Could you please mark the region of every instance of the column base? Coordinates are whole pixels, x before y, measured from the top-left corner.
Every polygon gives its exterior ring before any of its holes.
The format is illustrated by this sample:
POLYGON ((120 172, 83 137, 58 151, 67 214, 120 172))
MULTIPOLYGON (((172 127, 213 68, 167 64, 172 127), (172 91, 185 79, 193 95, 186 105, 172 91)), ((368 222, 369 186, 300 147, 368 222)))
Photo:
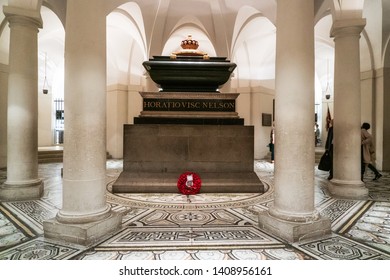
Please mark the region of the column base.
POLYGON ((328 189, 332 196, 340 198, 353 199, 367 199, 368 195, 368 190, 365 186, 363 182, 359 181, 349 181, 334 179, 332 179, 328 185, 328 189))
POLYGON ((55 218, 47 220, 43 222, 44 236, 51 239, 69 242, 82 245, 89 245, 95 243, 104 237, 112 233, 121 228, 122 214, 111 211, 110 215, 106 218, 95 222, 80 224, 65 223, 61 223, 55 218))
POLYGON ((259 227, 263 230, 283 239, 291 243, 324 236, 331 234, 331 221, 327 218, 321 217, 317 220, 308 223, 284 221, 270 215, 268 211, 263 212, 259 213, 259 227))
POLYGON ((12 201, 33 200, 42 198, 43 192, 44 184, 42 180, 38 179, 27 183, 9 183, 5 182, 4 184, 0 186, 0 201, 12 201))

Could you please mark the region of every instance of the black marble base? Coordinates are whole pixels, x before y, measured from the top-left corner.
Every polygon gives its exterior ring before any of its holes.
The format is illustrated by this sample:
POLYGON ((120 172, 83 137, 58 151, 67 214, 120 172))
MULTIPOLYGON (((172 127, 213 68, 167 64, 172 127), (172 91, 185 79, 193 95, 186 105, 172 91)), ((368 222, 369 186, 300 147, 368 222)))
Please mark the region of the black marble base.
POLYGON ((244 118, 178 118, 156 117, 134 117, 134 124, 176 124, 199 125, 244 125, 244 118))
POLYGON ((152 79, 159 87, 162 91, 173 92, 187 91, 190 92, 215 92, 219 90, 219 88, 229 80, 231 74, 236 67, 235 63, 231 62, 224 57, 210 57, 207 59, 197 56, 177 56, 174 60, 169 56, 154 56, 148 61, 143 62, 143 65, 152 79))

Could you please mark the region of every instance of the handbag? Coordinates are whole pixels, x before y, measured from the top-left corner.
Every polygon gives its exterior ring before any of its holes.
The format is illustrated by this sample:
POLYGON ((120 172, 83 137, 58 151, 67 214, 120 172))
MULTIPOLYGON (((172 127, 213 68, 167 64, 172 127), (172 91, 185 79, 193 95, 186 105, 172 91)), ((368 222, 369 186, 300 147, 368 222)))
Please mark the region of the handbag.
POLYGON ((319 170, 326 171, 330 171, 332 163, 331 161, 332 161, 330 154, 328 150, 326 150, 324 154, 322 156, 319 163, 318 168, 319 170))

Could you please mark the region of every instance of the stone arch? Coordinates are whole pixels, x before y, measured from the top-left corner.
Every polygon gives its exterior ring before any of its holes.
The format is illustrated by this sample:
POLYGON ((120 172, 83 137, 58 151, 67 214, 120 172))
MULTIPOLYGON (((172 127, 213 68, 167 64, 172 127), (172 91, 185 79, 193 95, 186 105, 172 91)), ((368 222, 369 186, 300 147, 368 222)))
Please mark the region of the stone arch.
POLYGON ((44 6, 51 10, 53 13, 57 15, 63 26, 65 29, 66 15, 66 1, 50 0, 46 0, 42 2, 42 6, 40 7, 44 6))
POLYGON ((384 44, 384 49, 383 54, 384 52, 383 59, 383 66, 387 68, 390 68, 390 38, 389 36, 384 44))
POLYGON ((364 0, 332 0, 328 2, 330 2, 330 6, 333 18, 335 20, 345 19, 362 18, 363 8, 364 4, 364 0))
POLYGON ((30 10, 36 11, 40 11, 40 7, 41 7, 43 0, 32 0, 28 1, 22 0, 9 0, 9 6, 25 9, 30 10))
POLYGON ((276 35, 276 28, 273 23, 258 10, 249 6, 244 6, 238 11, 234 25, 231 47, 232 58, 238 65, 235 80, 239 80, 240 84, 236 84, 237 87, 259 85, 256 81, 261 79, 266 80, 270 80, 274 79, 274 66, 276 35))
POLYGON ((131 2, 127 2, 112 10, 107 16, 107 49, 108 85, 113 84, 125 84, 134 83, 138 85, 142 83, 142 74, 143 76, 142 62, 147 59, 148 46, 146 39, 144 23, 142 12, 138 4, 131 2))
MULTIPOLYGON (((382 63, 383 67, 390 68, 390 26, 386 26, 385 28, 386 28, 383 33, 384 37, 384 42, 382 42, 383 48, 383 54, 382 63)), ((390 13, 390 2, 388 1, 382 1, 382 7, 383 11, 382 12, 382 16, 387 15, 390 13)))
POLYGON ((161 54, 165 55, 169 55, 173 52, 179 50, 181 41, 184 40, 187 35, 192 35, 193 39, 197 40, 199 43, 199 50, 203 51, 207 53, 211 56, 215 56, 217 55, 215 47, 211 37, 207 30, 200 20, 196 17, 192 16, 184 16, 179 20, 171 31, 170 30, 169 36, 165 42, 163 49, 161 54))

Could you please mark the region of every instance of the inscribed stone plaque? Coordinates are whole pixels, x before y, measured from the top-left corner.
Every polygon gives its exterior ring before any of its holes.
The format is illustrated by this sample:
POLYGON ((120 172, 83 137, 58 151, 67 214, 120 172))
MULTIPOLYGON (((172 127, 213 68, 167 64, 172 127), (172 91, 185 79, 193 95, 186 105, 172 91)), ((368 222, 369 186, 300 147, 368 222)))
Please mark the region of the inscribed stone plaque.
POLYGON ((235 112, 235 100, 211 99, 173 99, 151 98, 143 98, 143 110, 146 111, 205 111, 228 112, 235 112))

